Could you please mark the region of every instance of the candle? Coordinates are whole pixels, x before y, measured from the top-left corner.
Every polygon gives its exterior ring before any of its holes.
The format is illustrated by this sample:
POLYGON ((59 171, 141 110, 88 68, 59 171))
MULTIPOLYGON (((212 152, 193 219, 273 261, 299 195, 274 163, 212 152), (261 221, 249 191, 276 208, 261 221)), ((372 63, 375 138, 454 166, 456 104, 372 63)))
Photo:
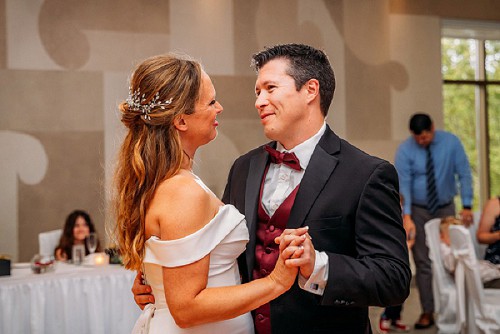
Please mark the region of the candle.
POLYGON ((100 265, 104 264, 104 259, 105 261, 103 254, 96 254, 95 259, 95 263, 96 265, 100 265))
POLYGON ((103 253, 95 253, 87 256, 87 263, 88 263, 95 266, 104 266, 109 264, 109 257, 107 254, 103 253))

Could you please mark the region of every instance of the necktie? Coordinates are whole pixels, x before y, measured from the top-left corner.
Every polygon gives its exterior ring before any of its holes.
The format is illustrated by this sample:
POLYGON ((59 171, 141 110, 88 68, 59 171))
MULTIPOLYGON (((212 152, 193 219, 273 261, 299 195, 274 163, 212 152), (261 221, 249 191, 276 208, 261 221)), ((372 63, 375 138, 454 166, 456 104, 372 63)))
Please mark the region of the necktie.
POLYGON ((427 206, 430 213, 433 214, 437 211, 439 205, 435 179, 435 172, 430 147, 429 145, 426 149, 427 154, 426 167, 427 191, 427 206))
POLYGON ((268 145, 267 144, 264 148, 270 155, 271 162, 278 164, 284 164, 295 170, 300 171, 301 169, 300 164, 298 159, 294 153, 286 152, 280 152, 273 148, 268 145))

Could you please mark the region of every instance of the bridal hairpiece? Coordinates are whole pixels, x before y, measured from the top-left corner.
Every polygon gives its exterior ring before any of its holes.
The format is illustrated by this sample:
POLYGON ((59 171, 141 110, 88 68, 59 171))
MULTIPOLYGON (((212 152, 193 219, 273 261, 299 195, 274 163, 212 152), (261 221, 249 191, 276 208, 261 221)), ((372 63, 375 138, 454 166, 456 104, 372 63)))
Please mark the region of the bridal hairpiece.
POLYGON ((164 101, 160 101, 159 92, 156 93, 152 100, 148 103, 146 103, 145 94, 141 96, 139 88, 132 92, 131 87, 129 87, 129 94, 126 102, 131 110, 143 113, 144 120, 151 120, 150 114, 155 108, 159 108, 163 109, 172 103, 172 97, 168 100, 164 101))

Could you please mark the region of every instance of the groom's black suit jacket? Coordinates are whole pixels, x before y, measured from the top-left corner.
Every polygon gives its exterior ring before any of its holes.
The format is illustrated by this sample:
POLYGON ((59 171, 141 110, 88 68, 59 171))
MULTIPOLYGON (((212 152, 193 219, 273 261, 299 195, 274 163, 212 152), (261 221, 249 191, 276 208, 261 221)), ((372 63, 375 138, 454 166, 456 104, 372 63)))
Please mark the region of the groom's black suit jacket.
MULTIPOLYGON (((385 306, 401 304, 408 297, 411 275, 399 200, 397 172, 391 164, 378 158, 370 156, 340 138, 328 128, 316 147, 302 180, 287 225, 288 229, 307 225, 316 250, 326 252, 329 259, 328 283, 322 297, 303 290, 296 283, 289 291, 271 302, 272 333, 371 333, 367 306, 385 306)), ((255 258, 256 226, 260 187, 269 154, 260 146, 237 159, 231 169, 223 198, 224 203, 235 205, 246 217, 250 238, 246 252, 240 256, 239 265, 244 281, 250 281, 255 258)))

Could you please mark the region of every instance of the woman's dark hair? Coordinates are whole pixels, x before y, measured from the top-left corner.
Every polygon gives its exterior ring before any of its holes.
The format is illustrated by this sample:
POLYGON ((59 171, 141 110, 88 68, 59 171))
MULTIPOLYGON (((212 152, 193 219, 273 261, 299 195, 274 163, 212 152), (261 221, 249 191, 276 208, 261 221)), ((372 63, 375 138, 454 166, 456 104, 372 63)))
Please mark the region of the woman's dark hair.
MULTIPOLYGON (((72 247, 74 243, 74 235, 73 231, 78 217, 81 217, 85 220, 86 224, 89 228, 90 233, 96 232, 94 225, 89 214, 82 210, 75 210, 68 215, 64 227, 63 232, 60 239, 59 244, 56 248, 56 250, 61 249, 66 255, 68 260, 72 260, 72 247)), ((100 251, 100 242, 98 238, 96 252, 100 251)), ((90 253, 85 243, 85 252, 87 256, 90 253)))

